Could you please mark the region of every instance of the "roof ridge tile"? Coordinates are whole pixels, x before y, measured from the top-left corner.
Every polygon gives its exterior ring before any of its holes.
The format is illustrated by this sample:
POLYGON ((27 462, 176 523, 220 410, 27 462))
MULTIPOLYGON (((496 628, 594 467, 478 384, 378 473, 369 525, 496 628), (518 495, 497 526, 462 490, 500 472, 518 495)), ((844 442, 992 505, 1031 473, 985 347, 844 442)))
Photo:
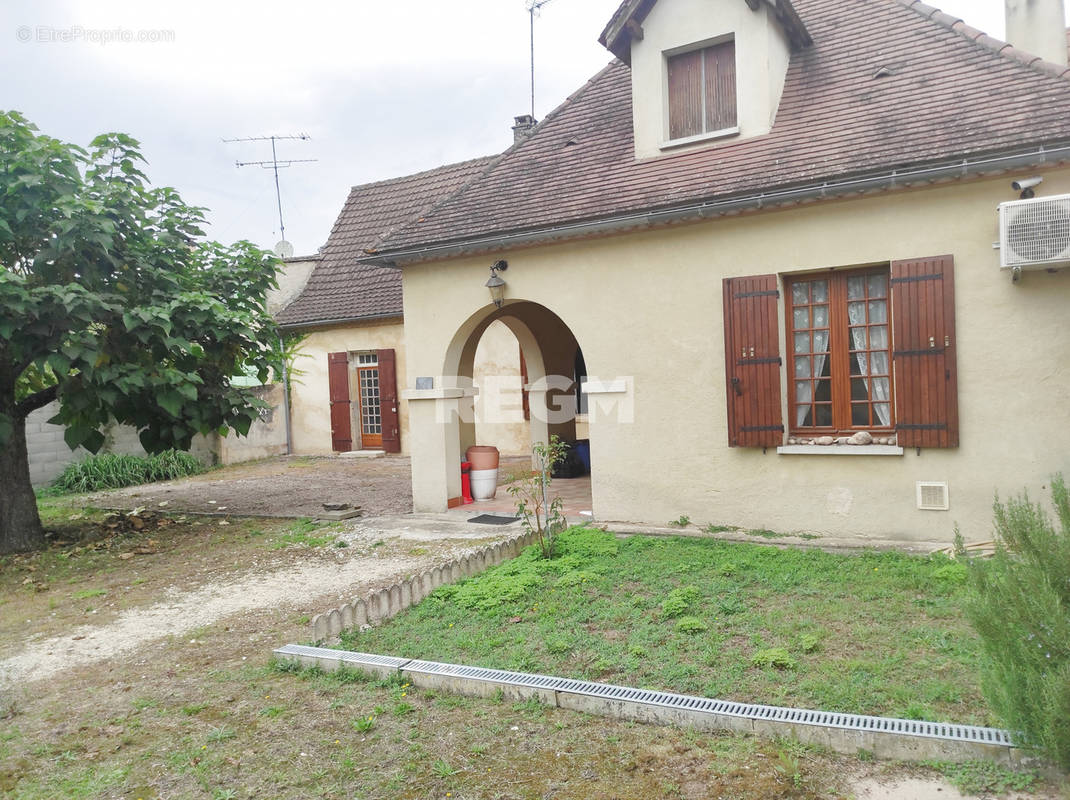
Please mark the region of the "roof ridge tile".
POLYGON ((1070 67, 1047 61, 1040 57, 1022 50, 1007 42, 992 36, 969 25, 962 20, 925 3, 920 0, 894 0, 899 4, 983 47, 1005 58, 1052 77, 1063 79, 1070 77, 1070 67))

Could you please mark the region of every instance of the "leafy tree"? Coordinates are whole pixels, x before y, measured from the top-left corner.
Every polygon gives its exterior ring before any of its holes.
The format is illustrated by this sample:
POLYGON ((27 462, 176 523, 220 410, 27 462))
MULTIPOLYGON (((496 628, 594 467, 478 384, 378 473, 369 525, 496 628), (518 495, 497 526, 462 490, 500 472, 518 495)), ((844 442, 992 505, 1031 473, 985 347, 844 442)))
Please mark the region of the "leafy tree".
POLYGON ((270 349, 278 334, 265 309, 265 295, 275 284, 276 258, 245 241, 228 247, 203 239, 203 210, 185 204, 174 189, 151 187, 140 167, 144 162, 137 142, 124 134, 105 134, 94 139, 88 150, 46 136, 17 112, 0 112, 0 553, 39 548, 45 541, 29 476, 25 430, 26 415, 58 398, 60 411, 52 421, 64 425, 66 444, 96 452, 105 441, 100 429, 112 420, 136 426, 146 451, 186 450, 195 435, 233 430, 244 436, 262 404, 249 390, 230 385, 230 376, 255 371, 263 382, 270 378, 270 349))

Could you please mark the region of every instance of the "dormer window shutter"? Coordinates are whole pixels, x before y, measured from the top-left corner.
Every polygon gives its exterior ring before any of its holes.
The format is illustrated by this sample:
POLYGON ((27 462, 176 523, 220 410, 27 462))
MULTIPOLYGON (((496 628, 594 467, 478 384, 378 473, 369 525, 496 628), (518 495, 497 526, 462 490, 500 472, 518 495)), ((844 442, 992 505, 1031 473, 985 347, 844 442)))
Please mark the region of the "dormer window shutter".
POLYGON ((735 127, 737 122, 735 44, 732 40, 704 48, 668 57, 668 82, 669 138, 675 140, 735 127))

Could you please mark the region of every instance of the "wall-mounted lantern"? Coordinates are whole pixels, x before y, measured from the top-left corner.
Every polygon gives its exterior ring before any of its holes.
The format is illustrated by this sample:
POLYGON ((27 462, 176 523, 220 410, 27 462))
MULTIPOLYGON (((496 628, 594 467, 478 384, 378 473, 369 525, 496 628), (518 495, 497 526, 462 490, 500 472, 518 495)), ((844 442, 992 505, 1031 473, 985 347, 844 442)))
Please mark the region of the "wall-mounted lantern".
POLYGON ((505 271, 508 267, 506 260, 497 260, 490 268, 491 272, 491 276, 485 284, 490 293, 492 301, 496 307, 500 308, 503 302, 505 293, 506 282, 497 273, 505 271))

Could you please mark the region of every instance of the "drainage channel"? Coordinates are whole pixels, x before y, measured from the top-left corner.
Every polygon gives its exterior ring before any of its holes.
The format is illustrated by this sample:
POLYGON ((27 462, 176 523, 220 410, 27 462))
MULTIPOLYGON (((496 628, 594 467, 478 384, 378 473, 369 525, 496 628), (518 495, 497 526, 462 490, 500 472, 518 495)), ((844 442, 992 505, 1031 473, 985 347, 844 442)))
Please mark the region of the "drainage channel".
POLYGON ((273 651, 277 660, 318 667, 328 672, 343 666, 381 677, 402 675, 415 686, 485 697, 501 692, 507 700, 524 700, 534 697, 546 705, 611 717, 709 730, 728 730, 769 737, 789 737, 851 755, 863 750, 885 759, 964 761, 984 758, 1017 767, 1031 762, 1028 756, 1015 747, 1007 731, 993 728, 742 703, 549 676, 290 644, 273 651))

